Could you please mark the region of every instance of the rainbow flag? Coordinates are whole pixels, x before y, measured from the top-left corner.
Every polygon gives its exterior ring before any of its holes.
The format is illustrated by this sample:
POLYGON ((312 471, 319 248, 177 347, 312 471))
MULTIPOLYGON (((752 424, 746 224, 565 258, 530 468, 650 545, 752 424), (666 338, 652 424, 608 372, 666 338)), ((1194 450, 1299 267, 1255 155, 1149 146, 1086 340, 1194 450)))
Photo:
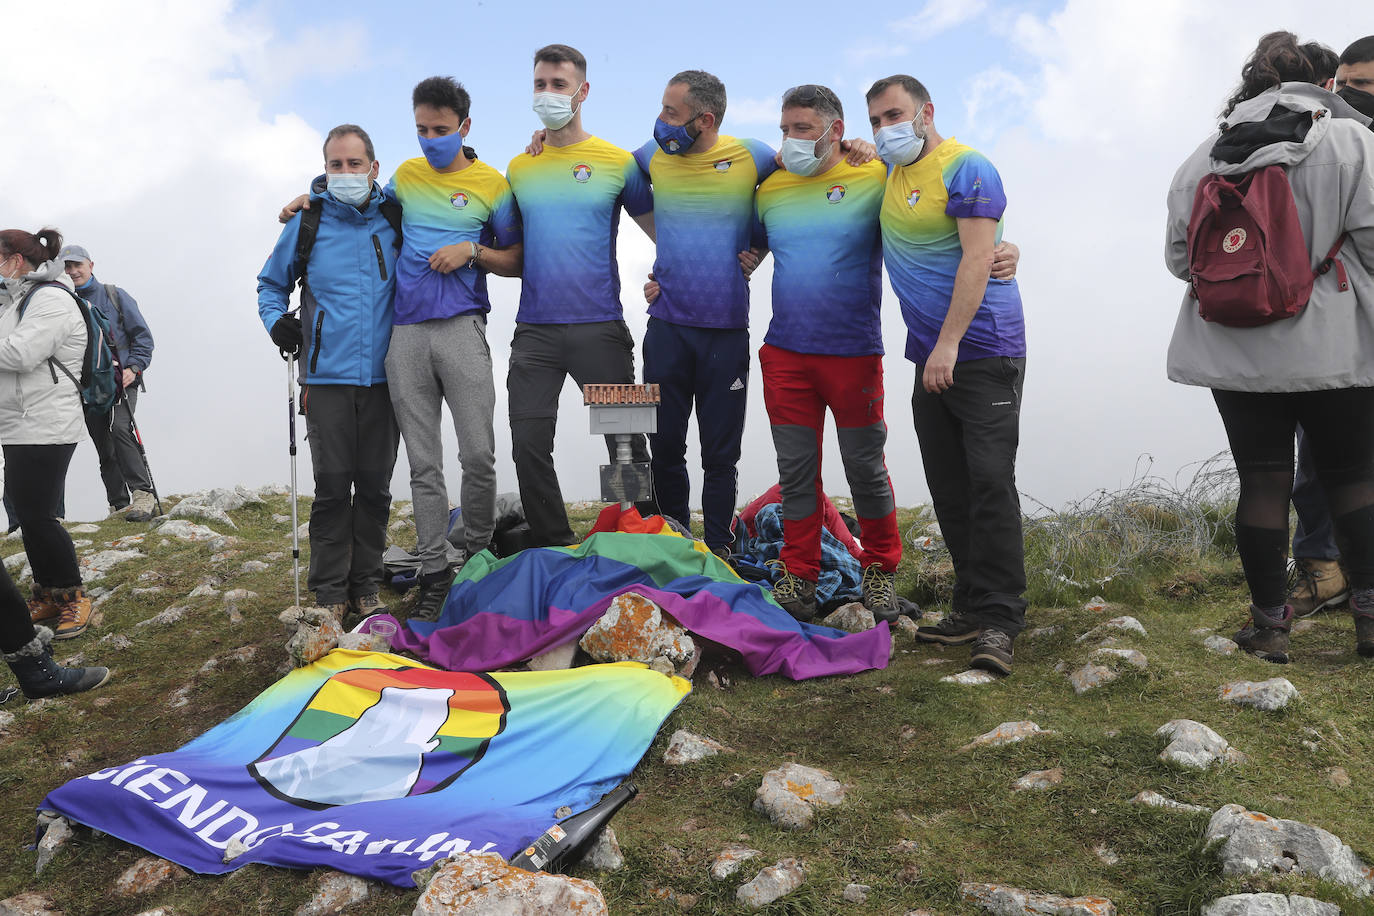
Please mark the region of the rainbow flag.
POLYGON ((412 872, 454 852, 491 850, 510 858, 557 820, 560 807, 583 811, 625 779, 647 750, 663 721, 692 688, 685 679, 665 677, 638 664, 594 665, 564 671, 485 674, 437 670, 394 655, 339 650, 285 677, 232 717, 174 752, 146 756, 72 780, 48 795, 39 806, 137 845, 199 873, 220 874, 252 862, 299 868, 328 867, 401 886, 413 886, 412 872))
POLYGON ((891 635, 886 622, 859 634, 798 622, 773 600, 770 588, 743 580, 700 542, 669 533, 633 533, 664 530, 663 521, 656 516, 642 520, 633 512, 619 521, 621 531, 599 531, 577 546, 529 549, 499 561, 486 551, 469 560, 458 573, 438 622, 409 621, 392 643, 445 669, 479 671, 509 667, 580 637, 599 618, 617 595, 633 591, 655 602, 693 634, 737 651, 750 671, 757 676, 778 673, 795 680, 885 668, 891 656, 891 635))

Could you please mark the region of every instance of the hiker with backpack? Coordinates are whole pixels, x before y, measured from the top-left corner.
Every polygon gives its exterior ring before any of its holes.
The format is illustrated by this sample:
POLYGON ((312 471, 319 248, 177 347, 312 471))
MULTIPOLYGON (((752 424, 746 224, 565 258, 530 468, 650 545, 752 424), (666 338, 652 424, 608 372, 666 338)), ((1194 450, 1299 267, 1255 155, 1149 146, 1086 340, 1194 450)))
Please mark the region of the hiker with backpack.
POLYGON ((1358 654, 1374 658, 1374 361, 1370 355, 1374 330, 1374 139, 1366 117, 1320 85, 1331 75, 1321 65, 1331 52, 1317 45, 1301 46, 1290 32, 1266 34, 1242 70, 1241 84, 1226 106, 1219 131, 1206 139, 1176 173, 1169 192, 1166 261, 1171 273, 1188 282, 1168 352, 1168 377, 1177 382, 1210 388, 1224 425, 1241 484, 1235 519, 1236 544, 1251 595, 1250 622, 1233 637, 1242 648, 1270 662, 1287 662, 1294 607, 1286 601, 1289 500, 1294 474, 1294 432, 1301 425, 1339 537, 1344 541, 1358 654))
POLYGON ((390 505, 390 484, 400 437, 384 363, 391 338, 399 238, 399 213, 384 203, 372 141, 360 126, 345 123, 329 131, 323 149, 325 172, 312 182, 309 207, 288 221, 258 278, 258 309, 264 325, 283 356, 296 358, 316 489, 309 520, 310 559, 307 583, 318 603, 340 619, 350 611, 366 616, 386 610, 379 597, 390 505), (290 294, 298 282, 301 290, 300 316, 290 313, 290 294))
POLYGON ((136 438, 133 417, 140 391, 144 389, 143 376, 151 361, 154 343, 151 332, 134 297, 118 286, 98 282, 93 273, 94 263, 84 246, 66 245, 59 256, 79 295, 109 318, 111 336, 110 343, 119 365, 119 396, 111 411, 86 415, 86 425, 97 454, 111 517, 122 514, 127 521, 146 522, 154 517, 157 500, 144 455, 136 438))
MULTIPOLYGON (((62 238, 55 229, 45 229, 36 234, 17 229, 0 232, 0 278, 5 284, 0 300, 0 443, 4 455, 6 487, 17 517, 34 582, 29 607, 31 623, 51 623, 57 640, 79 636, 88 627, 92 604, 85 594, 73 541, 55 514, 73 452, 85 433, 82 391, 72 380, 87 376, 88 328, 84 304, 78 298, 58 256, 62 238)), ((12 626, 5 611, 1 647, 7 653, 15 651, 14 641, 28 628, 12 626)), ((0 593, 0 608, 6 603, 0 593)))

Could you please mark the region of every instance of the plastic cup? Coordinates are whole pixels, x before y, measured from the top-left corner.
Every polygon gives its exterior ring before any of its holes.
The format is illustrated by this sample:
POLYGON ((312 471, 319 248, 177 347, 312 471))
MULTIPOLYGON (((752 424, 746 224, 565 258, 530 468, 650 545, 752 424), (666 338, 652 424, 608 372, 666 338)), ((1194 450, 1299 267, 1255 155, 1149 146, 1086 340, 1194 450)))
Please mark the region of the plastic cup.
POLYGON ((391 647, 391 642, 398 630, 396 623, 389 620, 373 620, 368 625, 368 634, 371 638, 372 650, 377 651, 389 651, 391 647))

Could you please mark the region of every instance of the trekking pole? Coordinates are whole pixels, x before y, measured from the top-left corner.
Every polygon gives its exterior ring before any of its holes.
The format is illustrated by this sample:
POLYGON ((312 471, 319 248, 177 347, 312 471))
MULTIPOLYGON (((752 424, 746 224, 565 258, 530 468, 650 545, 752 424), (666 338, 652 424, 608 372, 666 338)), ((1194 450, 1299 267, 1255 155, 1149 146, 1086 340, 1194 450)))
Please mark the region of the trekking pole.
MULTIPOLYGON (((145 446, 135 419, 133 410, 130 406, 126 411, 129 421, 129 426, 141 458, 144 471, 154 496, 158 516, 163 515, 159 492, 153 478, 145 446)), ((120 401, 116 401, 116 409, 120 402, 127 402, 127 397, 121 388, 120 401)))
POLYGON ((295 379, 293 369, 294 355, 283 349, 279 351, 286 363, 287 373, 289 442, 290 468, 292 543, 295 606, 300 607, 300 557, 297 500, 297 454, 295 413, 296 399, 295 379))

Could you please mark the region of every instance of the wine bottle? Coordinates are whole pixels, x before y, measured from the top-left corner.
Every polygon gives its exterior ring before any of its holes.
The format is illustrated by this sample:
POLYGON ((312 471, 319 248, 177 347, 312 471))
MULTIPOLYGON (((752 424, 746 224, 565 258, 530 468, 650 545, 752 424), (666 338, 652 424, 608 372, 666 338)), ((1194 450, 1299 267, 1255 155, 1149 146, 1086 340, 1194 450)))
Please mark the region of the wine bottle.
POLYGON ((510 865, 530 871, 564 872, 578 863, 599 832, 622 806, 638 793, 633 783, 626 782, 605 795, 597 804, 586 810, 555 823, 510 861, 510 865))

